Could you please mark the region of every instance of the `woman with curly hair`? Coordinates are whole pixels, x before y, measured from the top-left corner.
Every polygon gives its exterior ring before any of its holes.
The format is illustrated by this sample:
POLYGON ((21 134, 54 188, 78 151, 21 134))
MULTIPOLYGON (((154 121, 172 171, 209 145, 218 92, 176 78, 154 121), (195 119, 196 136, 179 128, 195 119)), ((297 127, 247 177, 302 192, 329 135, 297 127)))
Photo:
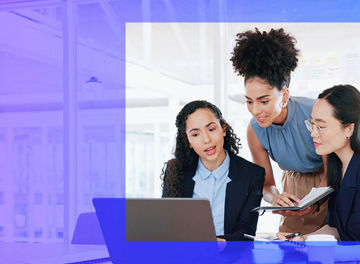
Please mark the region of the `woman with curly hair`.
MULTIPOLYGON (((247 137, 250 150, 255 163, 265 168, 266 173, 263 194, 265 200, 276 206, 292 206, 300 201, 312 188, 326 185, 326 179, 323 175, 323 158, 316 153, 312 139, 304 125, 304 120, 309 118, 315 100, 302 97, 289 96, 290 74, 297 67, 299 50, 295 48, 296 40, 282 29, 272 29, 268 32, 260 32, 256 27, 255 31, 248 31, 237 34, 236 45, 233 51, 231 60, 235 70, 239 75, 244 77, 245 89, 245 94, 248 110, 253 116, 248 126, 247 137), (276 162, 283 171, 282 182, 284 192, 280 194, 275 184, 272 168, 269 157, 276 162)), ((305 234, 313 232, 325 224, 327 205, 318 203, 302 211, 277 211, 283 215, 279 230, 283 232, 295 232, 300 231, 305 234)))
POLYGON ((264 169, 236 155, 239 149, 240 141, 234 133, 230 125, 223 119, 221 111, 214 105, 206 101, 193 101, 184 106, 177 116, 176 121, 177 133, 175 151, 175 158, 168 161, 165 165, 162 172, 163 182, 163 197, 183 197, 204 198, 209 199, 216 233, 218 240, 246 240, 243 233, 255 235, 258 217, 257 213, 250 212, 261 203, 265 171, 264 169))

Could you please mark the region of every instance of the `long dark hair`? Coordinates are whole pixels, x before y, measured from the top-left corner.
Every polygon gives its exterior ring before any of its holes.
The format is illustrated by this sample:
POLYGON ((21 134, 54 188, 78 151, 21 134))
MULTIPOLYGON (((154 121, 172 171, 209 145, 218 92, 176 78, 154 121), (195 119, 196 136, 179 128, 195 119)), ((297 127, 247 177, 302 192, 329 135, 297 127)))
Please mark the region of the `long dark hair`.
MULTIPOLYGON (((354 86, 348 85, 338 85, 331 88, 324 90, 318 97, 326 100, 334 109, 333 113, 334 117, 340 121, 344 127, 345 127, 353 123, 354 125, 354 130, 352 135, 349 140, 351 148, 354 152, 360 152, 360 132, 359 128, 360 114, 360 93, 354 86)), ((340 185, 342 173, 342 164, 340 159, 335 153, 327 154, 327 178, 329 186, 337 189, 340 185)))
POLYGON ((174 154, 175 158, 166 162, 162 170, 161 177, 163 180, 163 196, 168 197, 181 197, 182 195, 181 191, 183 186, 183 172, 190 169, 194 169, 197 165, 198 160, 198 156, 194 150, 190 148, 186 133, 186 121, 189 115, 193 113, 198 109, 203 108, 211 110, 220 122, 221 127, 226 128, 226 135, 224 138, 224 149, 229 153, 237 154, 241 146, 239 137, 238 139, 231 126, 224 119, 220 110, 215 105, 203 100, 196 101, 192 101, 184 106, 176 117, 176 125, 177 129, 176 144, 174 154))
POLYGON ((276 29, 272 29, 268 32, 262 31, 255 27, 255 31, 247 31, 237 34, 236 44, 233 50, 231 59, 235 72, 239 75, 245 77, 245 83, 249 78, 258 77, 267 81, 270 85, 275 87, 280 91, 285 87, 289 87, 290 81, 290 74, 297 66, 299 49, 295 49, 296 39, 284 31, 284 28, 276 29))

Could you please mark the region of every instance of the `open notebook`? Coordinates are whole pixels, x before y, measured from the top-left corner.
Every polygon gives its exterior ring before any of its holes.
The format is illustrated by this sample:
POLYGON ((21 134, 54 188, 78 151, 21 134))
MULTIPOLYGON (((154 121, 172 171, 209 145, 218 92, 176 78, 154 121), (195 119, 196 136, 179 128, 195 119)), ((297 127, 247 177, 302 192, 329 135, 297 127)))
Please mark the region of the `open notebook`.
POLYGON ((328 186, 329 187, 321 187, 317 188, 313 187, 309 193, 302 199, 301 200, 298 205, 294 206, 287 207, 283 206, 269 206, 257 207, 252 210, 252 212, 270 211, 277 210, 303 210, 322 199, 327 196, 334 191, 334 189, 328 186))

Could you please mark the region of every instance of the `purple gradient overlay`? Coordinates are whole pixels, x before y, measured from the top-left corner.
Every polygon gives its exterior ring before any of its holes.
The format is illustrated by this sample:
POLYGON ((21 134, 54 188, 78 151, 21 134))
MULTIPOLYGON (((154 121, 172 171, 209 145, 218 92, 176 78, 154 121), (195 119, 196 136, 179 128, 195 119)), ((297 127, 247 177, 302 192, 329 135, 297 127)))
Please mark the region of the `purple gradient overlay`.
MULTIPOLYGON (((118 18, 120 37, 112 36, 109 28, 102 30, 100 17, 105 14, 97 14, 95 4, 79 5, 67 36, 74 39, 64 44, 66 26, 63 21, 64 9, 60 2, 48 22, 41 14, 48 11, 38 3, 35 11, 31 9, 19 9, 10 5, 0 11, 1 38, 7 39, 0 44, 0 75, 3 82, 1 89, 0 114, 2 118, 0 129, 0 241, 11 242, 70 242, 78 213, 94 210, 90 200, 94 197, 125 197, 125 23, 130 22, 360 22, 360 3, 356 1, 253 1, 177 0, 150 1, 148 15, 144 16, 142 6, 145 1, 137 0, 110 1, 118 18), (85 85, 93 75, 102 83, 97 88, 85 85), (105 55, 105 60, 99 58, 100 46, 115 51, 105 55), (76 53, 66 53, 72 48, 71 41, 79 43, 76 53), (31 19, 27 12, 37 12, 38 19, 31 19)), ((262 243, 230 243, 222 254, 209 248, 209 243, 145 242, 127 242, 121 237, 118 246, 122 253, 121 259, 131 263, 196 263, 246 263, 263 259, 291 262, 308 262, 309 258, 304 246, 283 244, 276 249, 269 247, 258 251, 259 259, 254 259, 253 249, 262 243)), ((124 234, 124 208, 118 212, 123 220, 119 222, 120 233, 124 234)))

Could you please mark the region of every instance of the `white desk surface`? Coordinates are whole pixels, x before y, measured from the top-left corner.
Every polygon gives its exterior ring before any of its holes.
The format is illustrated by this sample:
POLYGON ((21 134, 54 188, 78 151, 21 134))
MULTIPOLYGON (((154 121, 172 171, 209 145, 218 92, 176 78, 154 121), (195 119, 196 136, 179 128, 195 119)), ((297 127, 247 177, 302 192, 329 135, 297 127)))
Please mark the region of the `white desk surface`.
POLYGON ((105 245, 76 245, 61 243, 51 243, 47 244, 35 243, 10 243, 0 242, 0 255, 1 263, 14 264, 49 264, 47 263, 57 264, 77 261, 101 258, 105 258, 109 256, 105 245))
MULTIPOLYGON (((8 243, 0 242, 0 263, 13 264, 62 264, 71 262, 88 260, 101 258, 105 258, 109 256, 105 245, 72 245, 61 243, 42 244, 38 243, 8 243)), ((339 245, 332 248, 330 247, 324 248, 334 261, 360 261, 360 245, 351 245, 347 246, 339 245)), ((271 254, 279 258, 271 260, 274 263, 281 263, 284 250, 279 249, 277 245, 273 243, 261 243, 255 244, 255 248, 251 251, 257 260, 260 262, 265 259, 271 254)), ((325 256, 318 256, 320 250, 316 249, 315 256, 320 259, 315 259, 308 247, 299 250, 304 252, 308 257, 314 261, 320 261, 325 256)))

